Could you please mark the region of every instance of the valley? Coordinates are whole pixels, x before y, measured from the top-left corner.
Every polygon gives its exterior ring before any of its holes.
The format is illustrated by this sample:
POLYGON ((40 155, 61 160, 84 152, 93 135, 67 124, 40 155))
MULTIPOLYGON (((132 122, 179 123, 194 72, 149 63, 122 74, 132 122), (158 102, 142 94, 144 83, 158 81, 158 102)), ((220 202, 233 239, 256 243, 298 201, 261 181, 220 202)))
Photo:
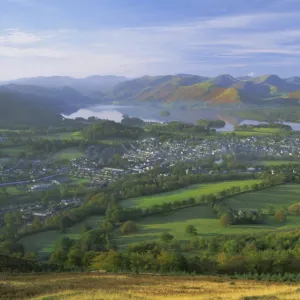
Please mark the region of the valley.
MULTIPOLYGON (((300 164, 300 127, 297 115, 298 105, 288 99, 290 92, 296 98, 298 84, 272 76, 256 79, 239 80, 227 75, 210 78, 189 75, 123 80, 97 91, 92 84, 87 88, 76 89, 77 84, 87 84, 84 80, 66 88, 59 86, 60 78, 50 85, 36 88, 36 81, 9 84, 1 88, 10 98, 0 97, 3 113, 0 135, 0 224, 0 267, 3 272, 12 272, 22 266, 22 272, 57 270, 67 273, 77 271, 93 271, 168 274, 236 276, 236 280, 245 279, 268 280, 298 282, 298 245, 300 220, 299 213, 300 164), (255 103, 242 98, 248 87, 264 90, 266 97, 272 96, 276 101, 263 99, 255 96, 255 103), (278 107, 278 97, 287 99, 289 105, 278 107), (101 98, 90 97, 90 93, 101 93, 101 98), (276 263, 261 263, 270 259, 276 263), (131 86, 129 95, 126 90, 127 85, 131 86)), ((61 290, 45 291, 45 297, 52 297, 61 292, 71 297, 63 285, 61 290)), ((2 285, 2 290, 12 297, 18 292, 16 288, 7 290, 2 285)), ((41 293, 32 293, 33 297, 44 297, 41 293)))

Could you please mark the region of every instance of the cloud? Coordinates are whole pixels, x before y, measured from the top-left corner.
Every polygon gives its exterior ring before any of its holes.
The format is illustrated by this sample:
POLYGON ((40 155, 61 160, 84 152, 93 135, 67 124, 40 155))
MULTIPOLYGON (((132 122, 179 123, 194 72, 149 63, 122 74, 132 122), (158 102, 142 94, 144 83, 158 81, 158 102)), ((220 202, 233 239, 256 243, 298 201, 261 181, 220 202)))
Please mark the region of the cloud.
POLYGON ((8 29, 0 31, 0 44, 29 44, 38 42, 42 40, 42 36, 39 35, 34 33, 28 32, 24 32, 17 29, 8 29))
POLYGON ((40 58, 38 57, 57 58, 63 58, 69 56, 65 52, 54 49, 48 48, 32 48, 20 49, 15 47, 11 47, 3 46, 0 45, 0 56, 7 57, 22 57, 24 58, 29 57, 33 57, 40 58))
MULTIPOLYGON (((18 29, 10 29, 0 32, 0 61, 6 65, 8 61, 12 65, 13 58, 20 64, 15 77, 60 74, 78 76, 84 76, 94 74, 116 74, 132 76, 138 76, 144 74, 189 73, 219 72, 229 69, 243 69, 250 65, 254 67, 264 63, 275 66, 276 61, 288 66, 294 57, 298 57, 300 52, 300 31, 295 26, 294 21, 300 17, 300 13, 295 12, 289 13, 268 12, 264 13, 232 15, 201 18, 187 22, 170 24, 162 26, 147 26, 89 29, 81 30, 76 29, 45 31, 30 31, 18 29), (270 55, 280 55, 284 57, 291 57, 290 61, 281 60, 270 55), (29 60, 31 66, 30 70, 26 69, 29 60), (268 61, 264 58, 269 54, 268 61)), ((0 68, 0 78, 8 75, 0 68)))

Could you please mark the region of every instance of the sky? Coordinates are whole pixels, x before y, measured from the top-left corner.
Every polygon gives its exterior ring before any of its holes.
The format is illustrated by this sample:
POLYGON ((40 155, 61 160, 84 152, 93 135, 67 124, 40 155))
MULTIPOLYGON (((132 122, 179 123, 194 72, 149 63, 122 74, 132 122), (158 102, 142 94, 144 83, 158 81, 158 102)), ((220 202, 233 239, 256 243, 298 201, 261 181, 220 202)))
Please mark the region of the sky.
POLYGON ((124 0, 0 0, 0 81, 26 77, 59 75, 64 76, 83 77, 93 75, 123 75, 131 78, 146 75, 160 75, 181 73, 208 76, 216 76, 222 74, 229 74, 236 76, 274 74, 284 77, 300 75, 300 0, 124 0))

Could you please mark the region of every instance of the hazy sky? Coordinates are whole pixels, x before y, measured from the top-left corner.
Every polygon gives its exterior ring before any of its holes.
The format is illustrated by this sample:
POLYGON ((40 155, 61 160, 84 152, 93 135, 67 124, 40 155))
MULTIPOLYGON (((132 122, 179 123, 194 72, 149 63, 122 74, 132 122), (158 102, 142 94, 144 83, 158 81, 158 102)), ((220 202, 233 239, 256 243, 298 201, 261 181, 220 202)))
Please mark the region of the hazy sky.
POLYGON ((124 75, 131 77, 145 75, 187 73, 210 76, 226 73, 238 75, 275 73, 283 77, 287 76, 300 75, 300 0, 83 0, 0 0, 0 80, 34 76, 65 75, 80 77, 96 74, 103 75, 109 74, 124 75))

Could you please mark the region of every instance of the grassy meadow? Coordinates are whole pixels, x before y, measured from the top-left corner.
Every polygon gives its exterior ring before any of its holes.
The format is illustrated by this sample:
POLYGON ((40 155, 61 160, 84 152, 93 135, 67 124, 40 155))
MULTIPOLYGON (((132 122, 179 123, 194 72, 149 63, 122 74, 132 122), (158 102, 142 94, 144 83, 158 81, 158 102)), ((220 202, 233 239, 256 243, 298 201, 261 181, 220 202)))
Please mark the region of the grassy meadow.
MULTIPOLYGON (((138 222, 138 233, 123 236, 119 234, 116 239, 118 246, 122 248, 132 243, 138 243, 158 239, 163 232, 167 232, 171 234, 178 240, 187 240, 192 238, 185 233, 186 225, 194 225, 200 236, 214 236, 222 234, 243 234, 256 233, 264 231, 281 230, 300 226, 300 217, 296 216, 288 216, 286 223, 278 223, 273 216, 266 217, 264 224, 256 225, 234 225, 225 228, 221 226, 219 219, 215 215, 211 206, 198 205, 193 207, 185 208, 166 213, 159 214, 147 217, 138 222)), ((300 201, 300 185, 292 184, 270 187, 264 190, 242 194, 230 197, 226 201, 228 205, 235 209, 261 209, 266 210, 268 205, 273 205, 276 210, 300 201)))
POLYGON ((82 152, 78 150, 79 149, 75 147, 71 147, 62 150, 56 153, 53 158, 56 160, 70 160, 76 158, 82 157, 83 155, 83 153, 82 152))
POLYGON ((300 298, 300 284, 273 283, 269 282, 260 282, 245 280, 231 280, 227 278, 196 276, 198 277, 170 276, 138 275, 88 273, 58 273, 53 274, 16 275, 12 276, 8 275, 0 277, 1 299, 14 300, 24 299, 39 300, 57 300, 61 299, 76 300, 130 300, 218 300, 294 300, 300 298))
POLYGON ((38 137, 50 139, 59 139, 63 140, 74 139, 83 139, 83 138, 80 131, 76 132, 71 132, 53 133, 49 133, 48 135, 44 135, 38 136, 38 137))
POLYGON ((36 252, 40 258, 48 257, 53 250, 56 240, 61 237, 69 237, 73 239, 79 239, 83 225, 86 224, 94 228, 98 228, 100 223, 103 218, 102 216, 92 216, 68 229, 66 233, 61 233, 58 231, 53 230, 37 233, 23 238, 19 241, 24 245, 26 251, 31 252, 36 252))
POLYGON ((298 161, 279 160, 271 160, 269 161, 257 161, 258 164, 262 164, 266 166, 278 166, 292 164, 300 164, 300 162, 298 161))
POLYGON ((259 191, 253 192, 237 195, 227 199, 227 203, 233 208, 238 209, 265 209, 269 205, 273 205, 275 209, 279 209, 284 206, 288 206, 292 204, 300 201, 300 185, 296 184, 288 184, 276 186, 259 191))
POLYGON ((1 151, 2 155, 4 155, 10 158, 17 157, 21 153, 25 152, 27 155, 29 151, 27 147, 23 146, 13 146, 11 147, 2 147, 0 151, 1 151))
POLYGON ((134 198, 124 200, 120 201, 120 206, 125 208, 132 207, 148 208, 148 207, 159 204, 184 200, 192 197, 196 198, 201 196, 213 193, 214 194, 224 189, 228 189, 234 186, 240 186, 241 188, 247 185, 251 186, 253 184, 262 182, 259 180, 238 180, 234 181, 230 181, 214 183, 192 185, 186 188, 179 189, 171 192, 164 193, 158 194, 151 196, 145 196, 134 198))

